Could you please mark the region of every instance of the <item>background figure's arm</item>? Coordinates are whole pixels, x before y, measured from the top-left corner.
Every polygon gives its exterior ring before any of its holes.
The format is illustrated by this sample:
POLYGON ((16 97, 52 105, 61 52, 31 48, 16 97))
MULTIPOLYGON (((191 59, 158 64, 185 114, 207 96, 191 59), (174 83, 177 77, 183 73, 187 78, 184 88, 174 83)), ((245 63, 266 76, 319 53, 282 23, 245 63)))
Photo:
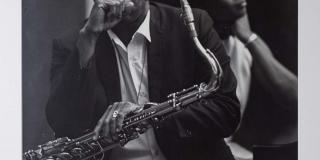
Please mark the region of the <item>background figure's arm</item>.
MULTIPOLYGON (((295 75, 282 65, 273 55, 270 49, 262 39, 259 37, 247 44, 247 48, 248 48, 253 57, 253 72, 257 77, 262 86, 269 92, 273 95, 273 97, 276 101, 289 106, 297 106, 297 76, 295 75)), ((247 15, 243 17, 236 21, 234 28, 235 32, 238 37, 243 43, 247 43, 249 38, 252 33, 249 23, 247 15)))
POLYGON ((280 63, 279 61, 275 59, 271 52, 269 48, 261 38, 257 38, 256 40, 251 43, 247 45, 248 48, 252 54, 254 60, 253 69, 254 74, 257 75, 258 79, 261 83, 273 96, 277 102, 281 102, 290 106, 297 106, 297 77, 280 63))

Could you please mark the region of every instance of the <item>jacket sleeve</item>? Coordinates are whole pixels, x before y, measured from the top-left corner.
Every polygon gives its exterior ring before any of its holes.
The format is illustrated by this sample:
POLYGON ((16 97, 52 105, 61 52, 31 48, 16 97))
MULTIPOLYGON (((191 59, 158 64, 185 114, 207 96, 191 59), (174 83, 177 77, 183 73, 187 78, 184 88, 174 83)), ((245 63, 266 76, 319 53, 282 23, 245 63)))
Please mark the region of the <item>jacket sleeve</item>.
MULTIPOLYGON (((216 56, 223 70, 223 75, 221 87, 216 93, 213 93, 206 97, 189 105, 186 110, 176 115, 174 119, 176 126, 172 128, 178 128, 178 133, 180 137, 205 137, 209 136, 213 139, 219 139, 230 136, 236 129, 240 120, 240 105, 236 95, 236 91, 237 83, 234 75, 230 67, 230 59, 227 55, 222 43, 218 35, 214 29, 212 20, 206 12, 197 10, 200 12, 195 12, 195 20, 198 30, 199 38, 204 47, 210 49, 216 56)), ((208 82, 211 73, 208 70, 205 60, 198 56, 196 60, 195 79, 196 83, 198 84, 202 82, 208 82)))
POLYGON ((62 137, 67 136, 72 138, 82 134, 89 124, 91 117, 92 108, 94 92, 92 90, 93 81, 91 77, 94 72, 94 68, 84 69, 80 69, 77 49, 75 45, 63 39, 55 39, 53 42, 53 47, 51 65, 50 81, 51 85, 50 89, 50 93, 46 108, 46 115, 48 123, 54 131, 56 137, 62 137))

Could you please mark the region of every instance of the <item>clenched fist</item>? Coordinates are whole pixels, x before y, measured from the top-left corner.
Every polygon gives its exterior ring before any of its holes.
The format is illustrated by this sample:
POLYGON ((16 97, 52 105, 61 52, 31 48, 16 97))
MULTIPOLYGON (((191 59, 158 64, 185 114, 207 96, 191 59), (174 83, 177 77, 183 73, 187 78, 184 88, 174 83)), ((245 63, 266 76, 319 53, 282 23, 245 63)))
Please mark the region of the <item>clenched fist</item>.
POLYGON ((92 9, 88 20, 85 26, 86 31, 94 33, 100 33, 104 31, 112 28, 121 21, 125 9, 129 9, 134 6, 133 2, 126 0, 95 0, 94 4, 92 9))

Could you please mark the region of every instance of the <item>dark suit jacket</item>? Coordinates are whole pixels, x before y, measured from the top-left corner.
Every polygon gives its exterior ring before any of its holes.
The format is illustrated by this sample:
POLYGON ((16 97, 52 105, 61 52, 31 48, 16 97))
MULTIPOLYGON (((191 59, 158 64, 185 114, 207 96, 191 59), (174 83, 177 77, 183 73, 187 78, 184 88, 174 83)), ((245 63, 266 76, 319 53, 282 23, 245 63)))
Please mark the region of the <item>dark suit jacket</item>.
MULTIPOLYGON (((46 109, 47 119, 57 137, 67 136, 72 138, 80 136, 86 131, 92 130, 106 109, 108 105, 121 100, 119 77, 116 58, 112 44, 106 32, 101 34, 96 45, 95 56, 91 59, 92 65, 86 69, 80 69, 76 44, 80 27, 70 30, 59 38, 54 40, 51 73, 51 90, 46 109)), ((155 131, 158 144, 168 160, 203 159, 214 159, 218 160, 233 159, 230 150, 223 141, 223 137, 227 137, 235 131, 240 119, 239 104, 235 94, 236 86, 236 80, 229 66, 229 59, 216 32, 212 27, 213 23, 206 12, 199 10, 194 10, 195 21, 201 42, 214 52, 222 66, 224 73, 221 89, 216 93, 191 104, 187 109, 164 122, 155 131)), ((198 54, 180 17, 180 11, 175 8, 151 2, 151 18, 150 25, 152 42, 149 46, 148 55, 148 70, 149 92, 151 102, 164 102, 168 94, 208 80, 210 75, 205 62, 198 54)))

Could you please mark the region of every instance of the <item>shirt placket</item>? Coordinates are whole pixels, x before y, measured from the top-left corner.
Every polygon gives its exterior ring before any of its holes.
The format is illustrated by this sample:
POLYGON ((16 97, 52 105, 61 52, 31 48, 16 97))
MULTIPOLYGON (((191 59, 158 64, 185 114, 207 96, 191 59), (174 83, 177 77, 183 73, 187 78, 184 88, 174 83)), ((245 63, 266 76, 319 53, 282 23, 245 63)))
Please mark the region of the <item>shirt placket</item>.
POLYGON ((138 102, 139 104, 143 104, 147 102, 148 100, 148 96, 146 90, 147 88, 146 73, 147 67, 146 69, 146 64, 144 64, 145 53, 145 49, 141 47, 145 46, 144 45, 140 45, 145 43, 142 38, 139 34, 135 34, 137 35, 134 35, 132 41, 128 46, 128 58, 130 70, 132 74, 133 79, 136 90, 137 95, 139 96, 138 98, 138 102))

